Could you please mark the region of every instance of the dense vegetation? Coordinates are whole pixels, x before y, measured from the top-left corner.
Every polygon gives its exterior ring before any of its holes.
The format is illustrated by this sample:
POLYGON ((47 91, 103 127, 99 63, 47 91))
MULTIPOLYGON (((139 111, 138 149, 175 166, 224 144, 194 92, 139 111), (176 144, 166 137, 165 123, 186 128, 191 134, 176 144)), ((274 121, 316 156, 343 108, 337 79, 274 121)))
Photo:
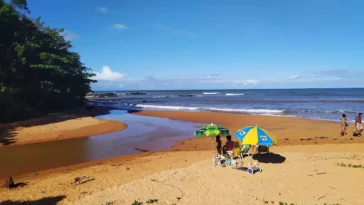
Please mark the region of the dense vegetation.
POLYGON ((66 41, 62 35, 63 29, 55 29, 45 25, 41 20, 40 17, 34 20, 27 16, 30 12, 28 9, 26 0, 12 0, 10 3, 0 0, 0 123, 29 118, 35 113, 53 111, 81 106, 85 104, 85 95, 91 91, 90 84, 95 81, 89 79, 94 75, 80 61, 80 57, 78 53, 70 51, 71 45, 69 41, 66 41))

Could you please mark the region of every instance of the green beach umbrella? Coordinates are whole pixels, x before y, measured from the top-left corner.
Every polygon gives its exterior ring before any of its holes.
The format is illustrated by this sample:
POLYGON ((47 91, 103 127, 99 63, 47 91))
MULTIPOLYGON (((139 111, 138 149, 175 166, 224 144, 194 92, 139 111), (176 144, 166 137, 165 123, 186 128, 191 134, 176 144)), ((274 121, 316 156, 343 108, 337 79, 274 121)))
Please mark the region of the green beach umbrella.
MULTIPOLYGON (((194 135, 197 136, 211 136, 212 144, 211 151, 212 149, 212 155, 214 156, 214 150, 213 152, 214 143, 213 136, 216 136, 220 134, 226 136, 230 134, 230 131, 227 129, 218 125, 212 124, 212 123, 208 125, 201 128, 196 131, 195 131, 194 135)), ((215 162, 214 158, 213 156, 213 167, 215 163, 215 162)))
POLYGON ((194 134, 194 136, 204 136, 202 135, 211 136, 216 136, 220 134, 226 136, 230 134, 230 131, 227 129, 218 125, 213 124, 209 124, 209 125, 203 127, 197 130, 194 134))

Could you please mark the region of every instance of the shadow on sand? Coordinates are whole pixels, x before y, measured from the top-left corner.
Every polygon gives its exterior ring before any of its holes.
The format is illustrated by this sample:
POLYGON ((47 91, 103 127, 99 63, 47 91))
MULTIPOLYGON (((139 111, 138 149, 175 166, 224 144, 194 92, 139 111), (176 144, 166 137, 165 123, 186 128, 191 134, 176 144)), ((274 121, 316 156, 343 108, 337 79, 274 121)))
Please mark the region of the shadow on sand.
POLYGON ((21 183, 16 183, 14 186, 14 188, 23 187, 28 185, 28 184, 24 182, 19 182, 21 183))
POLYGON ((257 154, 253 155, 253 159, 256 160, 261 163, 272 163, 277 164, 285 162, 286 158, 278 154, 272 153, 268 153, 264 154, 257 154))
POLYGON ((8 145, 15 143, 15 139, 14 138, 15 134, 13 130, 3 127, 0 126, 0 144, 5 145, 5 146, 8 145))
POLYGON ((59 202, 63 200, 63 199, 67 197, 63 195, 62 196, 50 197, 43 198, 38 200, 30 201, 13 201, 9 200, 1 202, 0 201, 0 205, 55 205, 59 202))

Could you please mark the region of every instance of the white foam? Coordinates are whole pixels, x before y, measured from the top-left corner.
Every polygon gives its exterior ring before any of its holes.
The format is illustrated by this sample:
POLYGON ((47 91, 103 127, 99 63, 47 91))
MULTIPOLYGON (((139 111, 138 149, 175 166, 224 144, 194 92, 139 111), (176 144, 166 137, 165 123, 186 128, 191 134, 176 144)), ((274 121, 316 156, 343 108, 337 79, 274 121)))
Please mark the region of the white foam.
POLYGON ((274 113, 282 113, 285 111, 283 110, 279 110, 261 109, 242 109, 224 108, 217 108, 210 107, 206 108, 203 108, 201 109, 214 111, 231 112, 235 112, 252 113, 267 113, 265 114, 274 113))
POLYGON ((204 95, 213 95, 220 94, 218 92, 203 92, 204 95))
POLYGON ((229 96, 238 96, 245 95, 245 93, 227 93, 224 95, 229 96))
POLYGON ((155 109, 162 109, 179 110, 196 110, 200 108, 197 107, 192 107, 176 106, 170 106, 154 105, 149 105, 141 104, 137 104, 136 107, 148 108, 155 109))
POLYGON ((153 96, 153 98, 166 98, 168 96, 164 95, 161 95, 157 96, 153 96))
POLYGON ((228 112, 234 112, 262 114, 280 114, 284 112, 284 110, 280 110, 260 109, 241 109, 225 108, 205 107, 196 107, 178 106, 174 106, 154 105, 142 104, 138 104, 134 106, 136 107, 148 109, 156 109, 175 110, 184 110, 195 111, 202 110, 209 111, 228 112))

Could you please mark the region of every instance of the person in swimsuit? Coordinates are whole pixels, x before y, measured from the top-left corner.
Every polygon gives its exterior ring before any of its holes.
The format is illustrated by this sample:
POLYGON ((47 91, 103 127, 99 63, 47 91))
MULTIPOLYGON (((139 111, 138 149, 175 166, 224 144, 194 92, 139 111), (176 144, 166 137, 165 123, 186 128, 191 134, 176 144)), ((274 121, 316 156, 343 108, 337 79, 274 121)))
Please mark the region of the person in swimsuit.
POLYGON ((348 125, 346 121, 347 120, 347 116, 344 114, 342 115, 341 124, 341 134, 340 132, 341 136, 343 136, 347 134, 346 132, 346 129, 348 125))
POLYGON ((356 136, 361 136, 362 130, 363 132, 363 127, 361 123, 362 123, 362 118, 361 120, 362 113, 358 113, 357 117, 355 119, 355 127, 353 135, 356 136))

